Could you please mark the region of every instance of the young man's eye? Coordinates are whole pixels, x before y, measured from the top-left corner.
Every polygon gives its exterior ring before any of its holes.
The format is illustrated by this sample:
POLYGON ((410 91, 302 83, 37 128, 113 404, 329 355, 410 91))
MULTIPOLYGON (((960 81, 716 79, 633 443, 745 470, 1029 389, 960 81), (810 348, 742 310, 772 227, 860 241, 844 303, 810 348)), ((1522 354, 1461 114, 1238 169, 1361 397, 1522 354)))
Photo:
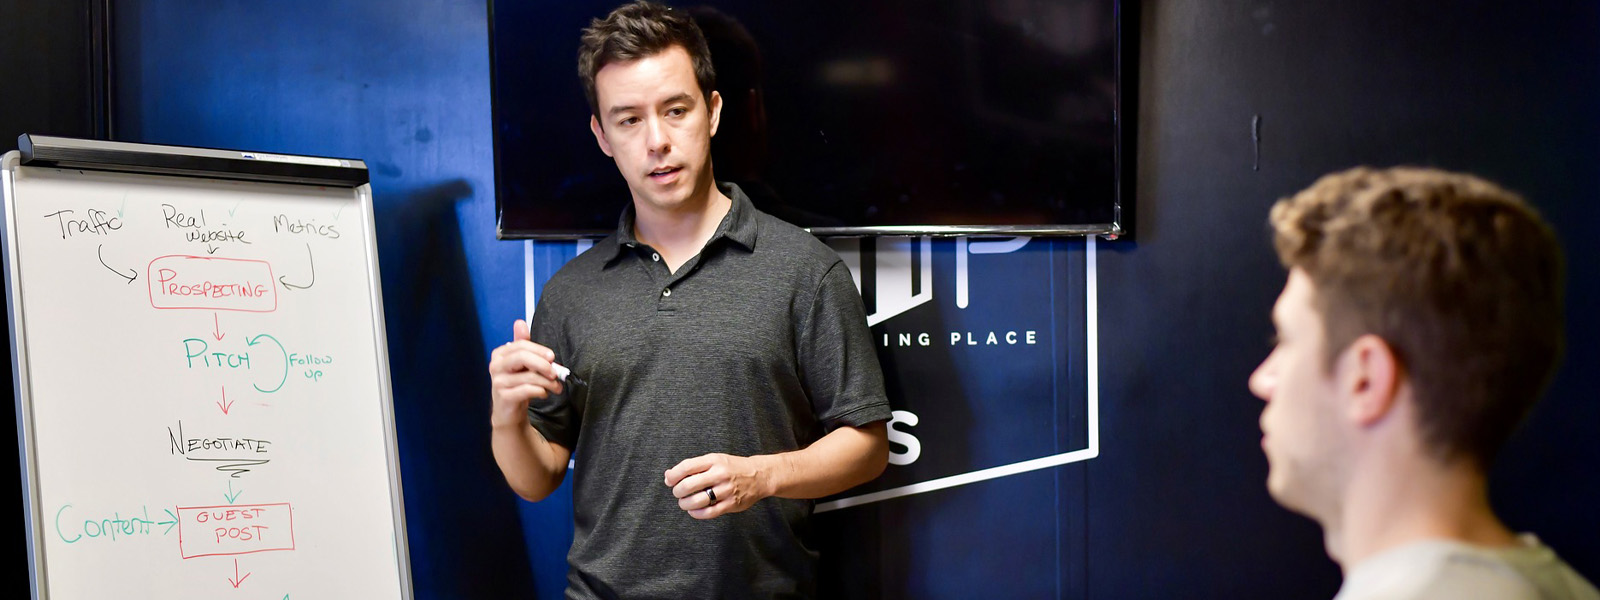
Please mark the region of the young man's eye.
POLYGON ((668 116, 679 117, 687 113, 687 109, 680 107, 671 109, 667 112, 668 116))
POLYGON ((625 118, 618 122, 618 125, 623 126, 627 126, 632 125, 637 123, 640 119, 636 117, 629 117, 625 118))

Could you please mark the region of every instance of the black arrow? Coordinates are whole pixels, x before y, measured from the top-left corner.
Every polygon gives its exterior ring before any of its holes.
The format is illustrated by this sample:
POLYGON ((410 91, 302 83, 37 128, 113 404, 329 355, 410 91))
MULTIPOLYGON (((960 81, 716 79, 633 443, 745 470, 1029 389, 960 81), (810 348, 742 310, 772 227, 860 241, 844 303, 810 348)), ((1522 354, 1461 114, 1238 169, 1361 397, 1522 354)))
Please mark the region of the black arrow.
POLYGON ((106 268, 119 276, 127 280, 127 283, 131 284, 137 277, 137 271, 133 269, 128 270, 133 275, 125 275, 105 262, 103 258, 103 244, 97 248, 97 255, 100 261, 106 268))
POLYGON ((304 285, 305 286, 291 284, 285 281, 286 276, 279 276, 280 283, 287 289, 309 289, 315 282, 315 276, 314 259, 309 244, 306 245, 311 269, 311 282, 304 285))

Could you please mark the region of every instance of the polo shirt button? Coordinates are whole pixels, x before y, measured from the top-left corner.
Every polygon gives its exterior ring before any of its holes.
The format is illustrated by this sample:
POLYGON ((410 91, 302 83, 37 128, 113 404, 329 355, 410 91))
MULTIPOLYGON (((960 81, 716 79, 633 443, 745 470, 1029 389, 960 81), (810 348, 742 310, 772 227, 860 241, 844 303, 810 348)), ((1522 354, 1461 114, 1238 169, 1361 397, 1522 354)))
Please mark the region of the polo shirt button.
POLYGON ((652 253, 651 259, 654 261, 660 262, 660 257, 659 253, 652 253))
POLYGON ((669 297, 671 296, 671 292, 670 288, 664 288, 662 294, 663 297, 669 297))

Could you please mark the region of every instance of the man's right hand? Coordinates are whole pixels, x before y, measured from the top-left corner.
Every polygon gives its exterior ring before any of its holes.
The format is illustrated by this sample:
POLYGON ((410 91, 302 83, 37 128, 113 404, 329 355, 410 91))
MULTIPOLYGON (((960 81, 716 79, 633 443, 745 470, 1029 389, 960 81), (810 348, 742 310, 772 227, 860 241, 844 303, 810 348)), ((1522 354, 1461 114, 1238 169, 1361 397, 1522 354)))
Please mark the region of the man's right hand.
POLYGON ((551 349, 531 341, 527 322, 520 319, 515 322, 513 341, 494 349, 489 366, 492 402, 491 425, 497 428, 504 426, 525 426, 527 422, 527 407, 532 400, 548 398, 550 394, 561 393, 563 388, 552 367, 555 356, 551 349))

